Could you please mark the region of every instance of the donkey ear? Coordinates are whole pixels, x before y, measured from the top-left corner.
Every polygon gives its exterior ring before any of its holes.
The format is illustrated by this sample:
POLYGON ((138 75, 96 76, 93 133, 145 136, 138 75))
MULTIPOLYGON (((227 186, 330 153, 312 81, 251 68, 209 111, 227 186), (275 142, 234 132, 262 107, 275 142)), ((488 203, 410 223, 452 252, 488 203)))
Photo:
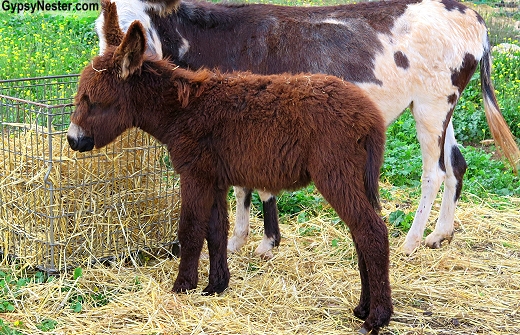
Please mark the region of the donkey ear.
POLYGON ((111 2, 110 0, 102 0, 101 2, 103 13, 103 24, 102 33, 104 36, 107 45, 115 46, 119 46, 123 39, 124 34, 119 25, 119 23, 116 4, 111 2))
POLYGON ((140 70, 143 62, 146 45, 146 39, 144 29, 141 23, 136 20, 130 26, 122 42, 115 51, 113 58, 114 62, 119 65, 120 71, 119 75, 123 80, 137 71, 140 70))
POLYGON ((170 14, 175 11, 177 11, 180 5, 181 0, 141 0, 142 4, 143 2, 147 8, 147 10, 153 12, 158 13, 163 17, 164 17, 170 14))

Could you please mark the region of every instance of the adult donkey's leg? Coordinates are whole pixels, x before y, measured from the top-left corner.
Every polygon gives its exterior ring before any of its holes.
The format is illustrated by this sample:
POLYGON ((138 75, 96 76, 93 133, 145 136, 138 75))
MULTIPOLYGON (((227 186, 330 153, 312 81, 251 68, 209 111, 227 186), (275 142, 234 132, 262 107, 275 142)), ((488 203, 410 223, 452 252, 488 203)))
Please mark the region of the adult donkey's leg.
POLYGON ((279 246, 281 238, 278 219, 278 213, 276 201, 276 197, 268 192, 258 191, 259 196, 263 203, 264 229, 264 235, 262 240, 260 244, 255 251, 255 254, 259 255, 265 258, 273 258, 272 250, 274 246, 279 246))
POLYGON ((433 232, 426 237, 425 244, 431 248, 440 248, 443 241, 446 240, 451 241, 454 231, 454 222, 456 206, 462 190, 463 179, 467 166, 466 162, 457 145, 454 135, 452 123, 450 121, 446 133, 446 139, 444 147, 444 165, 446 173, 444 192, 439 217, 437 223, 433 232))
MULTIPOLYGON (((258 191, 263 204, 264 228, 264 236, 262 241, 255 251, 255 254, 268 258, 272 258, 272 248, 279 245, 281 238, 279 227, 277 206, 275 196, 263 191, 258 191)), ((240 187, 234 187, 236 202, 236 219, 233 234, 229 240, 227 249, 231 252, 236 252, 246 243, 250 230, 250 211, 252 190, 240 187)))
POLYGON ((234 186, 234 191, 236 199, 236 216, 235 225, 232 237, 229 239, 227 249, 231 252, 235 252, 239 250, 247 241, 250 229, 250 223, 249 225, 250 215, 250 210, 251 202, 252 190, 247 188, 238 187, 234 186))
POLYGON ((438 106, 430 103, 424 104, 414 101, 412 112, 416 120, 417 134, 421 149, 423 165, 421 193, 421 198, 414 219, 413 223, 407 235, 402 249, 405 254, 410 254, 421 244, 424 232, 434 200, 445 177, 444 159, 441 156, 443 152, 444 144, 444 138, 443 134, 445 125, 443 124, 449 114, 450 108, 447 99, 438 102, 438 106), (439 113, 434 111, 444 110, 446 113, 439 113))

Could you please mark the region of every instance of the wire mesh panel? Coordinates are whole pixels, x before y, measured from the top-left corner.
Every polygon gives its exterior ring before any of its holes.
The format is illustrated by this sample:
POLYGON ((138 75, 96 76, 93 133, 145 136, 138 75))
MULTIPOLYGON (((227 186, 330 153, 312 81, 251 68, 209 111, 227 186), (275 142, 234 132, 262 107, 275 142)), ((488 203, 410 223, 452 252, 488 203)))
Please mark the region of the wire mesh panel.
POLYGON ((0 114, 2 118, 0 152, 0 255, 3 261, 14 258, 29 266, 39 267, 47 271, 54 271, 128 254, 140 250, 152 250, 165 249, 175 238, 179 204, 177 180, 171 168, 166 149, 147 134, 136 129, 128 130, 113 143, 102 149, 84 153, 73 152, 69 147, 66 137, 70 114, 73 110, 72 100, 77 88, 77 75, 0 81, 0 114))

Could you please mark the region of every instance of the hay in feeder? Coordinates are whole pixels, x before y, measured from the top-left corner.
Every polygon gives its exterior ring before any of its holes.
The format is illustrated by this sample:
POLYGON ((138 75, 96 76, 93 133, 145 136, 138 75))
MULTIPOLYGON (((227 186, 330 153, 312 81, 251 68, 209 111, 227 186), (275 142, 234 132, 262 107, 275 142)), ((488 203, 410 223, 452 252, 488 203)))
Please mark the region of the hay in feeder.
POLYGON ((88 153, 73 152, 67 144, 65 132, 38 126, 24 124, 4 123, 0 161, 1 174, 0 181, 1 202, 0 229, 4 242, 3 251, 22 259, 29 266, 55 266, 59 269, 70 265, 96 261, 105 257, 113 257, 143 248, 154 248, 172 241, 175 237, 178 195, 175 191, 173 173, 168 167, 167 152, 150 136, 135 129, 127 131, 108 147, 88 153))

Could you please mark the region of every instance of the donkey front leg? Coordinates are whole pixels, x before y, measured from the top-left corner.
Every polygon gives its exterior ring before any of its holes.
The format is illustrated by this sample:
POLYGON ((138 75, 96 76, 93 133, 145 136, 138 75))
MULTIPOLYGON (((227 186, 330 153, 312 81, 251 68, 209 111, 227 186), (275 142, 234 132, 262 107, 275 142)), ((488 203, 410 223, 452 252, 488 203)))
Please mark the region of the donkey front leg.
POLYGON ((232 237, 229 239, 227 249, 231 252, 237 252, 247 241, 250 229, 249 221, 250 217, 250 211, 252 191, 251 189, 240 187, 234 186, 234 191, 236 199, 236 214, 235 225, 232 237))
POLYGON ((264 225, 264 235, 262 241, 255 251, 255 254, 267 259, 273 258, 272 248, 280 245, 281 236, 279 227, 277 206, 276 201, 276 197, 270 193, 258 190, 258 193, 263 203, 264 225))
POLYGON ((438 117, 438 113, 430 112, 436 110, 450 110, 444 98, 438 105, 422 104, 414 101, 412 111, 416 120, 417 134, 421 149, 423 164, 423 170, 421 184, 421 198, 411 227, 406 236, 402 249, 404 254, 409 255, 413 253, 421 244, 428 219, 435 199, 446 174, 444 167, 444 161, 441 156, 444 143, 439 140, 443 138, 444 127, 443 123, 444 119, 438 117))
POLYGON ((181 211, 178 232, 178 236, 181 246, 181 257, 179 267, 178 275, 172 289, 176 292, 183 292, 197 288, 198 278, 198 265, 201 252, 208 229, 208 224, 211 215, 214 198, 211 190, 212 186, 206 185, 197 180, 187 176, 181 175, 181 211))
POLYGON ((209 284, 202 292, 209 294, 221 293, 228 287, 230 275, 227 263, 227 252, 226 245, 229 226, 227 202, 227 190, 216 190, 214 203, 211 209, 211 216, 209 222, 206 239, 207 238, 210 261, 209 284))

